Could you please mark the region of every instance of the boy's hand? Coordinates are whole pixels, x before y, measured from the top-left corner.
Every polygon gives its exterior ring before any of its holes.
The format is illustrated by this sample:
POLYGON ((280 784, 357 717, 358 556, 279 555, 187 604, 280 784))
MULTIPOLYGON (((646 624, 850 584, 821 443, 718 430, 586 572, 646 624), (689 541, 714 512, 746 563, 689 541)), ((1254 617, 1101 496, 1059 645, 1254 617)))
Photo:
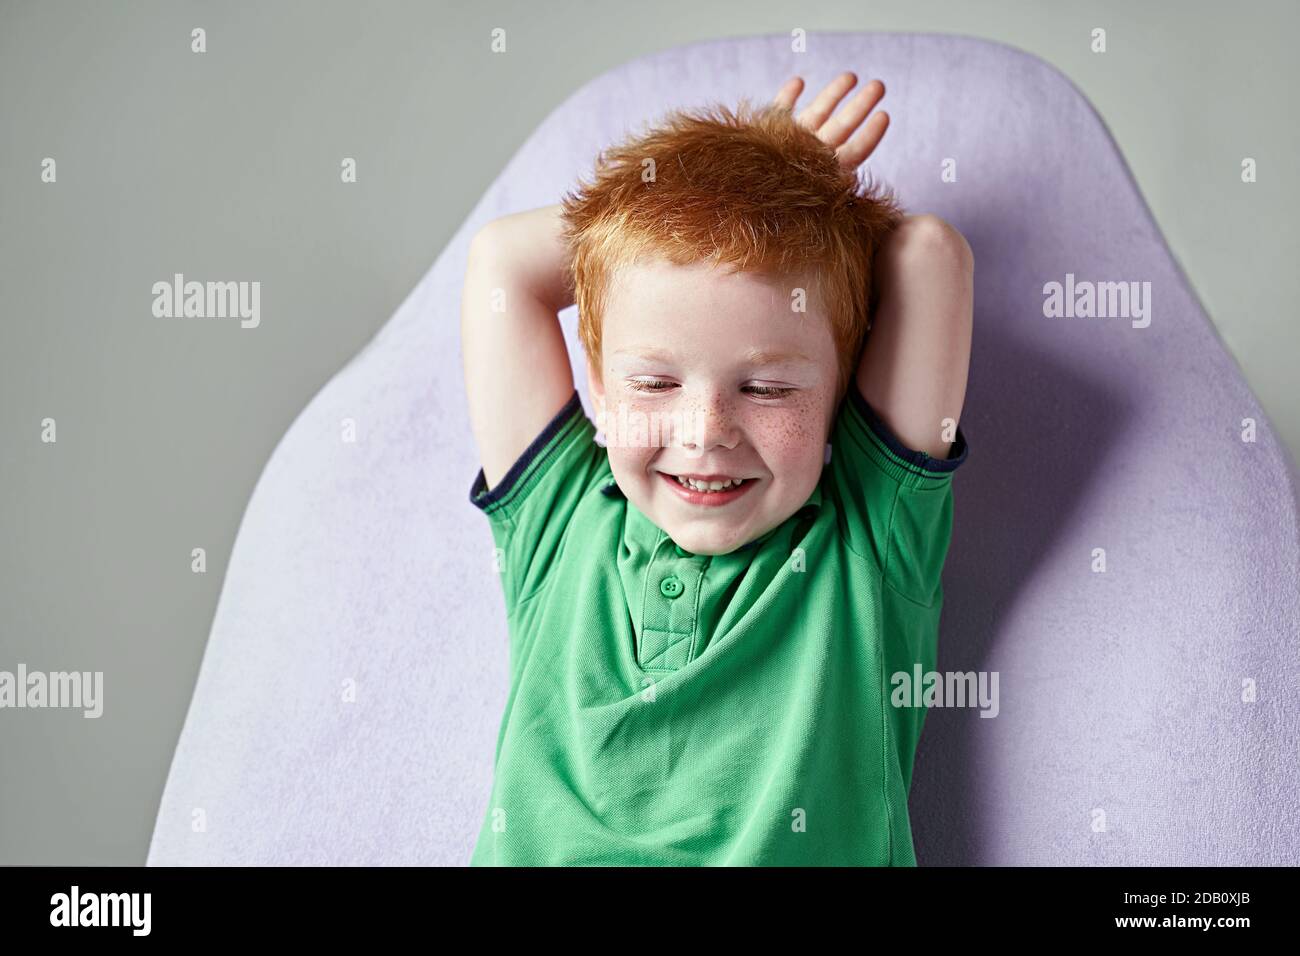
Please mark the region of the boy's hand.
MULTIPOLYGON (((885 93, 884 83, 876 78, 856 94, 836 117, 831 116, 839 103, 857 82, 857 75, 847 70, 825 87, 808 106, 796 116, 796 121, 811 130, 826 144, 834 149, 842 168, 854 170, 875 150, 889 125, 889 116, 885 111, 872 112, 885 93)), ((792 109, 804 88, 803 78, 796 76, 785 82, 772 103, 792 109)))

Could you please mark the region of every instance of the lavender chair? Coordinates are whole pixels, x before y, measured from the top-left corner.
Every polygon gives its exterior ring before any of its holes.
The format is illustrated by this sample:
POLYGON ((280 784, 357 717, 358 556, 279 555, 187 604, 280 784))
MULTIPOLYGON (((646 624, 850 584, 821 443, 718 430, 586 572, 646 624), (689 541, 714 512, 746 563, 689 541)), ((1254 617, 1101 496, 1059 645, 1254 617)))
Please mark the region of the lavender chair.
MULTIPOLYGON (((558 200, 606 144, 673 106, 768 99, 787 76, 800 72, 814 91, 843 67, 885 80, 893 126, 871 168, 915 211, 935 211, 965 232, 977 257, 976 336, 964 425, 971 457, 954 480, 955 530, 944 582, 940 669, 999 673, 999 715, 983 720, 976 709, 931 710, 920 745, 909 807, 920 864, 1300 864, 1298 524, 1295 468, 1181 273, 1103 122, 1067 78, 1037 58, 994 42, 938 35, 830 34, 809 36, 807 54, 792 54, 787 36, 708 41, 641 58, 591 81, 555 110, 519 150, 415 289, 370 344, 313 399, 276 448, 254 492, 238 534, 194 695, 158 812, 148 864, 466 864, 489 796, 495 742, 507 688, 506 626, 487 525, 467 497, 478 464, 466 416, 458 354, 458 302, 468 239, 489 218, 558 200), (1150 282, 1150 320, 1045 316, 1045 284, 1075 282, 1150 282), (356 420, 356 442, 340 441, 341 419, 356 420), (955 161, 956 181, 943 180, 944 161, 955 161)), ((572 310, 562 318, 589 413, 572 310)))

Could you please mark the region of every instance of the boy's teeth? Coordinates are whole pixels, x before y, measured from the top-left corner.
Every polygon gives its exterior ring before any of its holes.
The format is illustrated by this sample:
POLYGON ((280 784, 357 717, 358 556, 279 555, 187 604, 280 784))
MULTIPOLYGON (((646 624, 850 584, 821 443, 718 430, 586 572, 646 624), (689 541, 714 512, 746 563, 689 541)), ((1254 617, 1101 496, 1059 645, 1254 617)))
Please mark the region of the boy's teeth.
POLYGON ((679 483, 693 490, 708 492, 715 492, 732 488, 740 485, 744 479, 733 478, 722 481, 716 481, 704 482, 680 476, 675 476, 679 483))

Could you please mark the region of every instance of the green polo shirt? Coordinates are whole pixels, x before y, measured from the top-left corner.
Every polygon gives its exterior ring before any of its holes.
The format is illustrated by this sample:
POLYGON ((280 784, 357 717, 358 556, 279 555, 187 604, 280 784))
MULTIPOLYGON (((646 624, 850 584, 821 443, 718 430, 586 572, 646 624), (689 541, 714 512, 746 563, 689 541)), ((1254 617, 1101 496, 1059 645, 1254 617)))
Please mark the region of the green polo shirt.
POLYGON ((480 469, 469 496, 490 522, 509 629, 510 688, 497 739, 493 787, 470 865, 916 865, 906 800, 925 709, 892 706, 892 673, 935 670, 942 569, 951 537, 951 474, 968 456, 960 427, 947 460, 904 447, 852 386, 836 419, 829 462, 807 503, 781 525, 728 555, 702 556, 685 552, 621 494, 577 392, 490 492, 480 469))

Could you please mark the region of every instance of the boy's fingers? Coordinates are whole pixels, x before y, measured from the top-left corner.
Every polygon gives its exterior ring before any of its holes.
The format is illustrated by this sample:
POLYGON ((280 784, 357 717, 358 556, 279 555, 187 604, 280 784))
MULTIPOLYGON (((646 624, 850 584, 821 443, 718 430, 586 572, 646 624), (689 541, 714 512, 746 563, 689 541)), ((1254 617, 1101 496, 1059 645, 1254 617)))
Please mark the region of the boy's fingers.
POLYGON ((798 115, 798 121, 814 131, 818 131, 843 97, 857 83, 857 77, 850 70, 841 74, 821 91, 809 106, 798 115))
POLYGON ((873 80, 850 100, 847 105, 825 123, 819 133, 820 138, 830 146, 837 147, 844 143, 880 101, 886 91, 881 80, 873 80))
POLYGON ((846 143, 837 150, 837 155, 842 166, 849 168, 857 168, 877 147, 889 125, 889 117, 887 112, 881 111, 872 115, 858 132, 846 143))
POLYGON ((805 87, 802 77, 796 76, 789 80, 781 87, 773 101, 774 104, 792 110, 799 96, 805 87))

